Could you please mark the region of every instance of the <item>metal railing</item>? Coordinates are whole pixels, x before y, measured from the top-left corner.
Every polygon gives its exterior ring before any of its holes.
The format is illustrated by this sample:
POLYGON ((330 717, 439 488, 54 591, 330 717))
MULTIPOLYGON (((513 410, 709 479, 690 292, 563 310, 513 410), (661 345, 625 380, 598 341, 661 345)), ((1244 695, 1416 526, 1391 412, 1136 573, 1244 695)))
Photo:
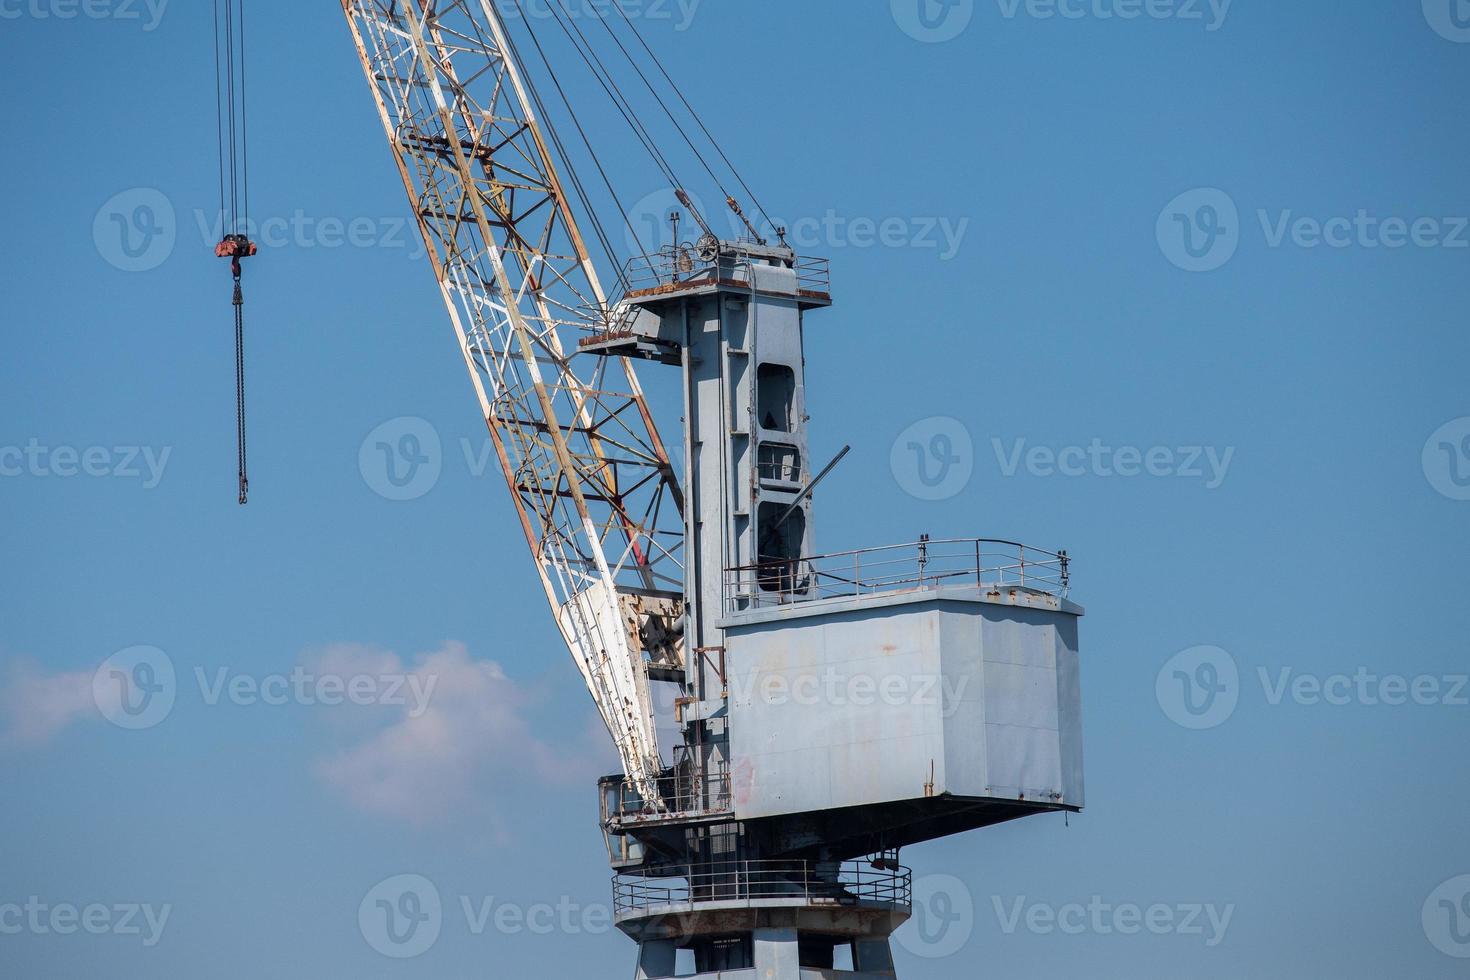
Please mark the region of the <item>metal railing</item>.
POLYGON ((798 286, 801 291, 830 294, 831 290, 830 260, 824 258, 806 257, 798 257, 795 266, 798 278, 798 286))
POLYGON ((642 798, 630 782, 621 782, 617 796, 606 799, 604 818, 619 823, 666 819, 672 815, 683 815, 729 813, 733 807, 730 772, 726 766, 712 772, 666 772, 654 781, 659 797, 657 804, 642 798))
POLYGON ((810 906, 850 906, 872 903, 908 909, 912 904, 912 870, 901 866, 876 867, 868 861, 823 864, 801 861, 729 861, 704 864, 663 866, 614 876, 614 908, 617 918, 691 909, 701 904, 728 903, 783 899, 810 906))
POLYGON ((715 267, 713 263, 702 261, 690 247, 665 246, 656 252, 635 256, 625 264, 622 277, 630 293, 688 282, 695 282, 703 278, 713 277, 715 267))
MULTIPOLYGON (((692 246, 665 246, 656 252, 635 256, 626 264, 622 272, 622 279, 629 293, 640 293, 664 287, 698 285, 705 281, 714 282, 721 264, 726 267, 726 275, 737 282, 749 282, 749 263, 767 262, 765 258, 737 250, 725 250, 717 260, 703 260, 692 246)), ((831 289, 830 261, 826 258, 798 256, 793 263, 799 291, 829 294, 831 289)))
POLYGON ((726 569, 724 588, 725 606, 732 611, 839 597, 851 597, 961 585, 997 588, 1020 587, 1064 598, 1070 590, 1070 559, 1066 551, 1055 553, 1014 542, 990 539, 924 539, 914 543, 800 558, 768 561, 726 569))

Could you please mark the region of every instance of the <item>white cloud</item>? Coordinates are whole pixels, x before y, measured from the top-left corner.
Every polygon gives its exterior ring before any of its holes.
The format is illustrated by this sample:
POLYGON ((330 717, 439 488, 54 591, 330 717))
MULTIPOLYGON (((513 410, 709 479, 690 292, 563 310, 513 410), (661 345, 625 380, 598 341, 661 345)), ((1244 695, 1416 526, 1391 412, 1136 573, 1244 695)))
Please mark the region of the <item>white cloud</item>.
POLYGON ((47 675, 35 664, 25 661, 12 661, 0 689, 0 745, 8 746, 45 744, 77 720, 99 718, 92 690, 93 673, 89 672, 66 672, 47 675))
POLYGON ((455 815, 470 812, 483 820, 496 792, 510 785, 584 778, 587 752, 559 751, 537 738, 524 714, 530 697, 496 662, 472 659, 463 644, 452 642, 439 651, 418 655, 411 666, 403 664, 397 655, 372 648, 344 645, 313 653, 307 658, 321 670, 341 675, 401 673, 433 693, 424 706, 375 709, 393 711, 393 721, 371 735, 319 761, 316 771, 362 809, 422 826, 447 822, 455 815))

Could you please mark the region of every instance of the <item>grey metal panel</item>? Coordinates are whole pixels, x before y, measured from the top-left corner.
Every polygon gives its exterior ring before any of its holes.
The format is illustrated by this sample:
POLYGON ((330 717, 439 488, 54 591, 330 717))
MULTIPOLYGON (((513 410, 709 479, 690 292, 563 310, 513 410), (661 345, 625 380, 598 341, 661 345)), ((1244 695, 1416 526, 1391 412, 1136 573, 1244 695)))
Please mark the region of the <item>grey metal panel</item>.
POLYGON ((1032 616, 1025 614, 985 619, 982 635, 985 670, 984 681, 987 710, 986 739, 989 784, 984 795, 1011 798, 1038 798, 1062 793, 1055 642, 1055 631, 1050 624, 1037 624, 1032 616))
POLYGON ((1074 611, 1029 608, 994 599, 973 588, 913 592, 882 604, 798 603, 776 616, 726 617, 736 816, 748 819, 942 795, 1082 805, 1081 719, 1074 611))
POLYGON ((738 637, 728 634, 732 728, 737 814, 743 818, 855 805, 922 795, 932 766, 941 756, 944 741, 939 703, 888 702, 870 681, 939 678, 938 619, 933 611, 911 606, 898 616, 886 611, 821 617, 787 629, 763 627, 738 637))
POLYGON ((983 619, 980 615, 953 614, 941 617, 941 637, 944 649, 945 749, 937 774, 935 792, 973 796, 984 795, 983 790, 988 784, 988 759, 985 736, 988 713, 984 668, 984 656, 981 642, 983 619))
POLYGON ((1081 670, 1077 619, 1071 618, 1057 623, 1058 695, 1060 710, 1060 732, 1062 775, 1068 803, 1079 808, 1085 806, 1085 791, 1081 681, 1081 670))

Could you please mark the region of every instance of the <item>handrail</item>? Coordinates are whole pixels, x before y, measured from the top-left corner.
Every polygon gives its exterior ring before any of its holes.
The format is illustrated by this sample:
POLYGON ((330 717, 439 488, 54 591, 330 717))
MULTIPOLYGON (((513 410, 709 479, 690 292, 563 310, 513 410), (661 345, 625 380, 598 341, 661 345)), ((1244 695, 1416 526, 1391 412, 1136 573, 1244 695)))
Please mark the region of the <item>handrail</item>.
POLYGON ((868 861, 819 864, 806 861, 729 861, 700 864, 666 865, 617 874, 613 879, 615 916, 620 917, 712 904, 783 900, 814 906, 849 906, 870 903, 908 909, 912 904, 912 870, 902 866, 876 867, 868 861))
POLYGON ((733 611, 827 598, 850 597, 968 583, 981 587, 1017 587, 1065 599, 1070 592, 1071 560, 1066 551, 1053 552, 1004 539, 973 538, 931 539, 926 536, 917 542, 787 559, 773 559, 725 569, 724 595, 727 610, 733 611))
POLYGON ((734 807, 730 772, 726 765, 707 772, 699 770, 678 772, 667 770, 652 782, 660 797, 655 801, 642 799, 630 782, 610 783, 609 788, 616 787, 616 797, 604 799, 604 819, 616 823, 634 823, 666 819, 673 816, 728 813, 734 807))
MULTIPOLYGON (((736 280, 746 281, 749 275, 744 272, 751 260, 758 257, 742 249, 726 249, 717 258, 707 260, 700 257, 692 247, 667 245, 654 252, 635 256, 625 264, 621 276, 631 294, 657 288, 681 285, 699 285, 702 279, 713 278, 724 263, 736 280)), ((830 294, 831 284, 830 261, 824 257, 796 256, 791 261, 790 268, 795 272, 799 291, 830 294)))

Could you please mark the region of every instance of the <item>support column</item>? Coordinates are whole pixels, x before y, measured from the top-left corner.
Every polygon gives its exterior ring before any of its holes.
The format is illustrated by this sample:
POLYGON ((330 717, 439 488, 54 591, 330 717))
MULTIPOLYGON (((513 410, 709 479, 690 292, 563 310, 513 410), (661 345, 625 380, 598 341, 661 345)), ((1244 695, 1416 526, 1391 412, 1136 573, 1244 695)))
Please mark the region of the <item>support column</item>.
POLYGON ((640 943, 638 968, 635 974, 635 980, 665 980, 676 976, 676 947, 673 941, 659 940, 650 940, 640 943))
POLYGON ((861 973, 895 975, 896 971, 892 955, 890 942, 886 937, 882 939, 870 939, 858 940, 853 943, 853 966, 855 971, 861 973))
POLYGON ((753 931, 754 962, 757 980, 800 980, 800 961, 797 929, 793 928, 764 928, 753 931))

